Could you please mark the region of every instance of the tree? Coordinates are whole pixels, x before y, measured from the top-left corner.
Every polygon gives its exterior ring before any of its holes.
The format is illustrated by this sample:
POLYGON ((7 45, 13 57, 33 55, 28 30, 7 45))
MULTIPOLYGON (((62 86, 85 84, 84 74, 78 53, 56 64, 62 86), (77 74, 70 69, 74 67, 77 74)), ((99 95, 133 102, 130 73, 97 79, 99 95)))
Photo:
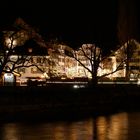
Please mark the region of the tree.
MULTIPOLYGON (((109 57, 107 56, 102 56, 102 50, 94 44, 84 44, 78 51, 72 50, 72 53, 69 55, 72 57, 85 69, 91 74, 91 81, 90 79, 89 84, 94 85, 94 86, 97 85, 99 79, 100 79, 104 77, 114 73, 122 69, 124 69, 124 64, 126 60, 126 59, 124 56, 121 60, 113 70, 109 72, 105 73, 99 75, 99 69, 103 69, 103 65, 104 61, 109 57)), ((111 53, 114 54, 114 53, 115 52, 111 53)))
POLYGON ((3 73, 15 73, 20 75, 20 73, 18 71, 19 68, 35 66, 35 67, 39 68, 36 64, 36 63, 31 62, 33 56, 28 53, 27 54, 25 53, 19 53, 16 49, 18 46, 18 44, 22 45, 24 44, 26 40, 23 40, 24 36, 22 39, 20 32, 19 34, 19 30, 15 31, 7 32, 5 32, 0 36, 3 37, 1 41, 0 52, 0 75, 1 77, 3 73))
POLYGON ((0 41, 0 76, 5 72, 9 72, 21 74, 18 71, 18 69, 25 67, 29 67, 33 66, 38 68, 40 71, 45 72, 44 67, 42 67, 38 66, 34 61, 33 63, 32 49, 29 50, 29 52, 24 52, 24 48, 22 51, 23 46, 27 48, 27 47, 23 45, 28 45, 25 43, 29 40, 32 40, 36 42, 36 43, 40 48, 39 52, 43 52, 42 57, 43 55, 42 61, 43 59, 43 63, 46 63, 46 56, 44 56, 45 52, 48 48, 47 49, 47 44, 39 33, 33 28, 25 22, 24 21, 22 18, 17 18, 14 24, 10 27, 10 31, 5 31, 1 32, 0 41))

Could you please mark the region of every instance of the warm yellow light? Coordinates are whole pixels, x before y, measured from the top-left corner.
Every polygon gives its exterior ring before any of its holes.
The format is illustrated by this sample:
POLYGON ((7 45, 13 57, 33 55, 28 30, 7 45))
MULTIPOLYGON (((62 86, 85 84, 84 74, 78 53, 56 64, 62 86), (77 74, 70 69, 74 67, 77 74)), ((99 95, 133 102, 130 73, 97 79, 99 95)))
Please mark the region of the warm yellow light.
POLYGON ((28 51, 30 54, 32 52, 32 48, 29 48, 28 51))
POLYGON ((16 76, 19 76, 20 78, 21 75, 15 72, 12 73, 16 76))
POLYGON ((49 78, 49 77, 46 72, 44 73, 42 73, 44 74, 39 77, 41 78, 49 78))
POLYGON ((17 41, 15 40, 12 41, 10 38, 7 38, 6 41, 6 47, 7 45, 10 49, 10 47, 13 48, 17 45, 17 41))

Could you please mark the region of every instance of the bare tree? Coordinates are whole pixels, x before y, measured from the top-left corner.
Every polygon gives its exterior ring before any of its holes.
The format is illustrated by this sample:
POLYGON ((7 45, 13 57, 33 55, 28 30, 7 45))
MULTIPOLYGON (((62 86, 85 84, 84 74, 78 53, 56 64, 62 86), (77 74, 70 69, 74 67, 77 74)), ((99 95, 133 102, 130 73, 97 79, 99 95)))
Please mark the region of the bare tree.
POLYGON ((17 70, 17 69, 25 67, 29 67, 34 66, 40 69, 41 70, 36 64, 31 61, 33 56, 28 54, 23 53, 23 54, 18 53, 16 50, 17 46, 19 42, 18 42, 21 38, 20 34, 18 34, 18 31, 14 31, 10 32, 7 36, 7 33, 4 33, 3 38, 3 40, 1 40, 2 44, 1 42, 0 55, 0 75, 1 77, 3 73, 15 73, 20 74, 17 70))
MULTIPOLYGON (((25 67, 29 67, 33 66, 37 67, 40 71, 44 72, 44 68, 40 68, 36 63, 34 63, 31 61, 33 57, 32 55, 23 53, 16 51, 18 50, 18 46, 22 46, 25 45, 25 41, 26 42, 30 39, 34 40, 38 45, 39 47, 44 49, 45 48, 47 52, 47 46, 46 42, 42 37, 36 30, 26 23, 24 22, 22 18, 17 18, 15 22, 12 27, 13 29, 14 27, 14 31, 6 31, 2 32, 0 44, 1 44, 0 49, 0 74, 1 76, 3 72, 13 72, 18 73, 17 69, 20 68, 25 67)), ((43 58, 43 61, 47 62, 45 61, 47 60, 43 58)))
MULTIPOLYGON (((77 61, 78 61, 79 64, 88 71, 91 75, 91 79, 89 83, 92 85, 97 85, 99 79, 103 78, 104 77, 114 73, 122 69, 124 69, 124 64, 126 60, 126 59, 124 56, 121 60, 117 65, 115 68, 116 69, 113 69, 109 72, 99 75, 98 71, 100 70, 98 69, 103 69, 103 65, 102 65, 104 61, 109 57, 107 56, 102 56, 102 50, 100 48, 93 44, 86 44, 82 46, 78 51, 72 50, 71 56, 77 61), (86 63, 84 62, 87 61, 86 63)), ((113 53, 114 55, 114 52, 113 53)))

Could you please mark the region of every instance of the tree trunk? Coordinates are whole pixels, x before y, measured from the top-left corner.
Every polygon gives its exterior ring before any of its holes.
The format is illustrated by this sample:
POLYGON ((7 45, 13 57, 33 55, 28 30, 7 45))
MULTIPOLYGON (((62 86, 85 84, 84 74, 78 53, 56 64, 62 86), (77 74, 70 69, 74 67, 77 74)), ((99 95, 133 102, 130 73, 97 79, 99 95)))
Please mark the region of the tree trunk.
POLYGON ((89 83, 89 87, 96 87, 98 83, 98 81, 97 72, 93 72, 95 73, 92 73, 92 78, 89 83))

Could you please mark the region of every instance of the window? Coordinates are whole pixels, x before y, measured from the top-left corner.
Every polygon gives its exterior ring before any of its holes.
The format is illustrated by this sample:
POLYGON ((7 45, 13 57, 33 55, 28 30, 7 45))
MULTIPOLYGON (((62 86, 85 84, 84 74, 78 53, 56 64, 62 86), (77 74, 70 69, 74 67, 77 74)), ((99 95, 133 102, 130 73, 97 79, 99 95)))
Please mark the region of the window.
POLYGON ((25 68, 18 68, 18 72, 20 73, 22 73, 20 72, 25 73, 25 68))
POLYGON ((37 63, 41 63, 41 58, 39 57, 37 57, 37 63))
POLYGON ((38 68, 35 67, 31 68, 31 73, 37 73, 37 69, 38 68))
POLYGON ((140 68, 140 66, 130 66, 130 69, 133 70, 139 70, 140 68))
POLYGON ((139 58, 132 58, 131 57, 130 62, 139 62, 139 58))
POLYGON ((32 57, 31 59, 31 63, 36 63, 37 59, 36 61, 36 57, 32 57))

